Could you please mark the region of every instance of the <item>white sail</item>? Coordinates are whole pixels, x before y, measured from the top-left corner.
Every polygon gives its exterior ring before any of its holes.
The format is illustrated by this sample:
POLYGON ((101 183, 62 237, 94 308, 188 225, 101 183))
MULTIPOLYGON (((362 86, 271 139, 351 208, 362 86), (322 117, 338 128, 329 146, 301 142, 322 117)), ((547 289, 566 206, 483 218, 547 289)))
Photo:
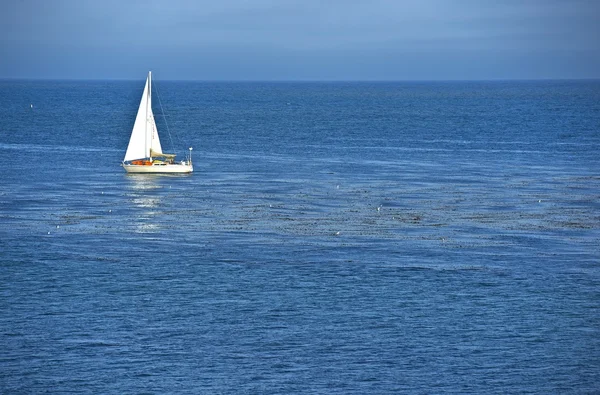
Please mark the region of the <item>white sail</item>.
POLYGON ((163 153, 159 137, 157 128, 155 123, 153 114, 151 112, 150 117, 151 117, 149 127, 152 132, 151 135, 151 139, 150 148, 152 153, 163 153))
POLYGON ((152 110, 151 87, 151 72, 149 72, 144 89, 130 139, 125 156, 124 161, 128 161, 138 159, 149 158, 151 149, 155 153, 162 153, 162 149, 152 110))
POLYGON ((149 87, 147 109, 148 118, 147 131, 146 137, 150 139, 148 147, 149 146, 148 156, 152 156, 152 153, 162 153, 162 149, 152 109, 152 79, 151 72, 149 72, 148 77, 149 87))

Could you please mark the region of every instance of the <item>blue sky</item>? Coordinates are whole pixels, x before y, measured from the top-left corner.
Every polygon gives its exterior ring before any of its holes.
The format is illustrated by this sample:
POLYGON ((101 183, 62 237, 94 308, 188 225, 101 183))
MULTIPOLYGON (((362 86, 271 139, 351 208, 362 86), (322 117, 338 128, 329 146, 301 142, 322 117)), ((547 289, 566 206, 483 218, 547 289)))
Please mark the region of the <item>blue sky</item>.
POLYGON ((151 69, 163 79, 206 80, 450 80, 499 79, 600 78, 600 0, 588 0, 261 0, 0 0, 0 78, 134 79, 138 79, 151 69))

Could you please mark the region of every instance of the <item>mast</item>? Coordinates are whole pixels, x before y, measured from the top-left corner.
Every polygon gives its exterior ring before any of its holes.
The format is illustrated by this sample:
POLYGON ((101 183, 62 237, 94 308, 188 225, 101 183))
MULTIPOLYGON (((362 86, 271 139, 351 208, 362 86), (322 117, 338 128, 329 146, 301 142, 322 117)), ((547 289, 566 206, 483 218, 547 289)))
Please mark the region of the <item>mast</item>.
POLYGON ((150 160, 151 158, 151 150, 149 149, 148 140, 148 125, 149 121, 148 116, 149 112, 148 109, 151 105, 151 83, 152 85, 151 76, 151 71, 149 71, 148 76, 148 89, 146 105, 146 112, 145 133, 145 152, 149 153, 150 160))

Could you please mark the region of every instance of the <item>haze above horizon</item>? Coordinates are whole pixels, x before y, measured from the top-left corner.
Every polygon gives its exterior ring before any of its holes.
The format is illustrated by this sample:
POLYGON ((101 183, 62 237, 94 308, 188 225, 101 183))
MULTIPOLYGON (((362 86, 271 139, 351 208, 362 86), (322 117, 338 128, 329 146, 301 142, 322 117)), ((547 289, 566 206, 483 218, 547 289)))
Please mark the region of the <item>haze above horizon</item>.
POLYGON ((216 2, 186 0, 118 1, 67 0, 56 2, 37 0, 2 1, 0 10, 0 78, 67 79, 141 79, 149 69, 169 80, 341 81, 547 79, 600 79, 600 2, 589 0, 560 1, 556 0, 502 0, 492 3, 469 0, 415 0, 327 1, 227 0, 216 2))

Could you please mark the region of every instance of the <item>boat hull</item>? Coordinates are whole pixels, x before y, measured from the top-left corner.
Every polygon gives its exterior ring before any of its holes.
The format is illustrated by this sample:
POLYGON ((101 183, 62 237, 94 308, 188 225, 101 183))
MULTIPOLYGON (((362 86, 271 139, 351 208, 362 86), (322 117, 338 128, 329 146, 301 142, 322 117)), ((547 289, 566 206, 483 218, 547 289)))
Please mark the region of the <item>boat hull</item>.
POLYGON ((181 164, 141 165, 122 164, 127 173, 170 173, 168 174, 177 173, 193 173, 193 165, 181 164))

